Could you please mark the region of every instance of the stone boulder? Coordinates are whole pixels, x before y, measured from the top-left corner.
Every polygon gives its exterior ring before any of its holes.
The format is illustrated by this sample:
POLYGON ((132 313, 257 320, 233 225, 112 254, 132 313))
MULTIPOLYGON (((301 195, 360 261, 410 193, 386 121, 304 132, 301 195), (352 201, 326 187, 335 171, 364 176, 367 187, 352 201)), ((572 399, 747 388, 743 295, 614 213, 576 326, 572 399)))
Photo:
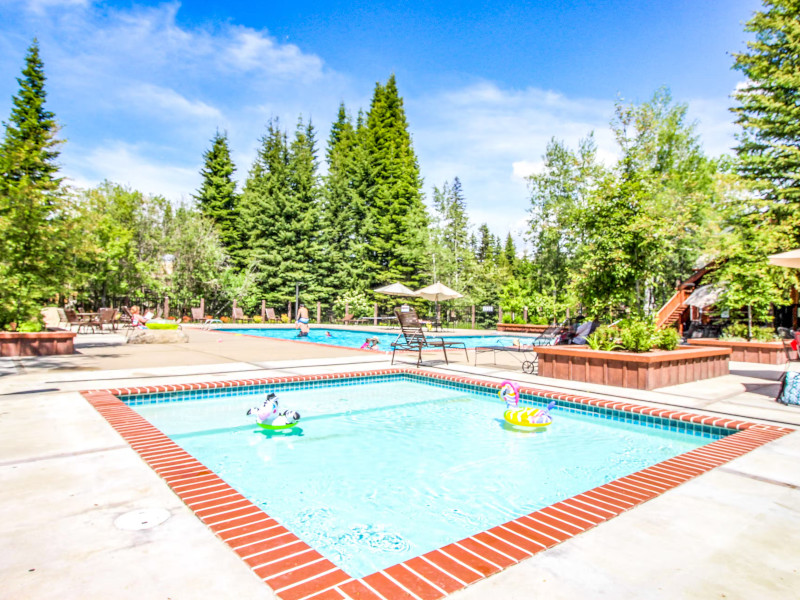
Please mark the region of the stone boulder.
POLYGON ((138 329, 130 332, 127 343, 130 344, 160 344, 183 343, 187 343, 189 339, 187 334, 182 331, 177 329, 173 330, 142 330, 138 329))

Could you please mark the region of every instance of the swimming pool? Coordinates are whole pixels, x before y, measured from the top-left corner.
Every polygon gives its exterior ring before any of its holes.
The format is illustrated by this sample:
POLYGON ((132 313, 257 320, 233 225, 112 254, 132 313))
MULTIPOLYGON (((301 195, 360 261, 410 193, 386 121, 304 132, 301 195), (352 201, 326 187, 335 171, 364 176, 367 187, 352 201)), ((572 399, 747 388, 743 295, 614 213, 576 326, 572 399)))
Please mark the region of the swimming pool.
POLYGON ((280 394, 281 407, 301 412, 300 427, 285 433, 265 432, 245 415, 247 409, 264 401, 264 394, 242 394, 182 400, 181 393, 134 406, 138 412, 249 499, 350 575, 362 577, 509 521, 700 446, 720 436, 693 435, 691 431, 663 430, 615 419, 601 419, 579 412, 555 410, 555 424, 542 432, 522 432, 503 425, 504 405, 496 395, 416 381, 397 380, 373 383, 368 380, 347 385, 285 391, 280 394))
MULTIPOLYGON (((361 348, 367 339, 374 337, 380 341, 377 350, 390 351, 392 342, 397 339, 399 332, 374 332, 362 330, 338 329, 326 329, 320 326, 316 326, 309 331, 309 336, 298 336, 298 330, 294 328, 241 328, 219 329, 215 331, 238 334, 314 343, 326 344, 350 348, 361 348)), ((467 348, 474 348, 478 346, 490 346, 494 345, 511 346, 514 339, 526 340, 535 339, 536 336, 513 335, 469 336, 425 334, 430 339, 441 338, 450 341, 464 342, 467 348)))
MULTIPOLYGON (((304 598, 406 597, 411 589, 420 598, 439 598, 539 553, 772 440, 790 433, 790 429, 578 396, 523 389, 523 393, 558 399, 557 421, 546 434, 531 434, 521 439, 539 444, 550 438, 557 424, 566 422, 571 410, 584 417, 642 424, 662 432, 688 428, 706 437, 707 444, 464 538, 362 577, 347 573, 253 503, 242 496, 203 463, 194 458, 143 417, 133 411, 133 407, 175 400, 174 391, 186 391, 178 396, 186 407, 223 397, 232 402, 242 392, 262 394, 268 390, 278 391, 287 407, 290 393, 299 392, 308 397, 322 386, 338 390, 400 380, 434 387, 432 394, 495 393, 498 383, 402 368, 371 372, 301 376, 243 381, 166 385, 152 387, 83 392, 89 401, 207 525, 235 551, 281 598, 297 600, 304 598)), ((304 436, 280 438, 282 445, 301 441, 326 419, 315 419, 314 410, 303 415, 304 436)), ((374 535, 374 531, 358 530, 355 534, 374 541, 379 548, 394 537, 374 535)), ((199 438, 215 435, 213 431, 193 431, 189 422, 184 430, 172 435, 199 438)), ((272 480, 271 499, 283 495, 283 481, 272 480)), ((505 511, 511 503, 508 496, 497 494, 492 501, 505 511)), ((461 438, 461 449, 470 450, 474 440, 461 438)), ((511 454, 512 445, 503 445, 502 460, 511 454)), ((454 513, 439 520, 456 520, 461 516, 454 513)), ((484 477, 477 489, 493 482, 484 477)), ((245 425, 243 436, 255 437, 245 425)), ((505 432, 495 423, 495 433, 505 432)), ((463 471, 475 470, 472 462, 463 471)), ((358 420, 371 413, 357 413, 358 420)), ((404 439, 403 429, 395 436, 404 439)), ((460 405, 457 397, 449 404, 460 405)))

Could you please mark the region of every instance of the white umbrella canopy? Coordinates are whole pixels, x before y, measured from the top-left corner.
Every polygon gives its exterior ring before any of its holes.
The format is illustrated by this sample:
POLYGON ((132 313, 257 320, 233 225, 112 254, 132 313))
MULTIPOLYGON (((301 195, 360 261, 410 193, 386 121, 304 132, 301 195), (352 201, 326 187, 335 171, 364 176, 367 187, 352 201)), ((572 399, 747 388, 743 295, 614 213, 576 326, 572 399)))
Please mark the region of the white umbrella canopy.
POLYGON ((774 265, 792 268, 800 268, 800 249, 797 249, 786 252, 768 256, 769 263, 774 265))
POLYGON ((416 291, 417 295, 429 300, 437 302, 452 299, 461 298, 464 296, 439 282, 438 282, 416 291))
POLYGON ((388 295, 403 296, 410 296, 415 297, 419 294, 406 286, 398 282, 375 289, 372 292, 388 295))

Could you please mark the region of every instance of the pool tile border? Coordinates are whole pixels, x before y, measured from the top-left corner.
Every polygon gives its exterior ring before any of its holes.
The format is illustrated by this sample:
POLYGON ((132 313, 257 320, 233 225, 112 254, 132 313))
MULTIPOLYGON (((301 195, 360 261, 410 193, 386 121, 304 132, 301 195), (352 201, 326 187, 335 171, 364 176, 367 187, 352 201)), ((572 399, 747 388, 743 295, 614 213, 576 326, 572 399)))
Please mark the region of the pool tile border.
POLYGON ((521 393, 589 408, 596 412, 606 409, 736 431, 708 444, 459 541, 358 579, 350 576, 265 513, 123 402, 119 396, 306 382, 400 374, 493 390, 499 389, 500 383, 401 367, 344 373, 84 391, 84 397, 143 459, 220 539, 226 542, 282 600, 393 600, 397 599, 430 600, 442 598, 562 542, 771 441, 791 433, 794 429, 601 399, 522 387, 521 393))

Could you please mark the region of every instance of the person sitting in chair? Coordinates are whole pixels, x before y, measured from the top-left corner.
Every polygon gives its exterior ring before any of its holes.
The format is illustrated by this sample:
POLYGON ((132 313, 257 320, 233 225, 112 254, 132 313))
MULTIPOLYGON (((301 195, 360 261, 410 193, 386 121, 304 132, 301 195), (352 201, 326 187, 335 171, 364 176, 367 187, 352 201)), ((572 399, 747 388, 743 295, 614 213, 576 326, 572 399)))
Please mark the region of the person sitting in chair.
POLYGON ((141 329, 146 329, 146 324, 153 316, 152 312, 148 311, 143 315, 140 314, 140 308, 134 304, 130 309, 132 320, 132 326, 141 329))

